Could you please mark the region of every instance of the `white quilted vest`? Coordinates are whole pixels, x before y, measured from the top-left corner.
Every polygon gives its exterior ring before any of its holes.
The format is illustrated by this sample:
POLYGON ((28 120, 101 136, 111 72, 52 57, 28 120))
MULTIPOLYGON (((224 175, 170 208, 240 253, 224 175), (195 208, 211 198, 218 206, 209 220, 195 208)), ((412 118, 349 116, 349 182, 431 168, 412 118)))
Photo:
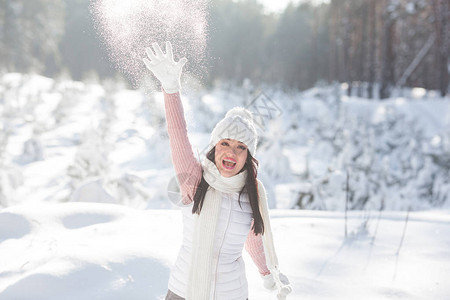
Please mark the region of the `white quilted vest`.
MULTIPOLYGON (((248 298, 248 286, 245 271, 245 266, 242 257, 242 251, 251 226, 252 212, 247 194, 242 194, 240 198, 241 207, 238 202, 239 193, 224 193, 221 204, 219 220, 216 229, 214 245, 214 252, 215 276, 211 282, 211 289, 214 290, 215 300, 244 300, 248 298)), ((194 226, 194 218, 192 214, 192 208, 193 202, 189 205, 181 208, 183 216, 183 241, 176 261, 171 273, 168 286, 171 291, 184 298, 186 297, 187 286, 191 255, 193 230, 194 226)))

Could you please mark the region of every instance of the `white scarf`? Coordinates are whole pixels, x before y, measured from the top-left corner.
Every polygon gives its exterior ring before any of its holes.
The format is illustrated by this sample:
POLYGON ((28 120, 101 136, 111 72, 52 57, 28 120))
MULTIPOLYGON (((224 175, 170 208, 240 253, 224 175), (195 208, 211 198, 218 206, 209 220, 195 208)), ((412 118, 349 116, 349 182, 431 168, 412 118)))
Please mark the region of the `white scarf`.
MULTIPOLYGON (((240 192, 245 185, 247 174, 246 170, 232 177, 223 177, 218 170, 215 164, 208 159, 206 157, 202 164, 204 173, 203 177, 210 186, 205 196, 202 209, 200 215, 195 215, 195 222, 192 251, 191 266, 189 272, 188 287, 186 300, 209 300, 214 299, 213 290, 211 290, 215 269, 214 264, 219 257, 213 257, 213 251, 214 237, 222 199, 222 193, 240 192)), ((265 189, 261 182, 258 179, 259 205, 264 225, 265 231, 263 238, 267 265, 270 271, 276 271, 278 267, 278 260, 274 248, 265 189)), ((275 276, 278 272, 273 272, 275 276)))

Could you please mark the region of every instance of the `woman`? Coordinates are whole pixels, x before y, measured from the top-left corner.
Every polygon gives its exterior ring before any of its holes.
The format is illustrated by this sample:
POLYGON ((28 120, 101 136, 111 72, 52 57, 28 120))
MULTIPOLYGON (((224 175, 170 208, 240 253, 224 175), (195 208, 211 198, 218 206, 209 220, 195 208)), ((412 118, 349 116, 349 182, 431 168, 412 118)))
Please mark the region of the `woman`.
POLYGON ((264 187, 256 178, 258 162, 254 158, 257 142, 257 135, 250 112, 243 108, 233 108, 215 127, 211 135, 210 150, 202 163, 198 162, 194 155, 189 141, 179 92, 182 69, 187 61, 185 57, 178 62, 173 61, 172 45, 167 41, 165 55, 157 43, 152 44, 154 53, 150 47, 146 49, 148 58, 144 58, 144 63, 161 83, 164 94, 167 123, 173 162, 182 194, 183 230, 183 241, 174 267, 171 272, 166 299, 211 300, 241 300, 248 299, 248 289, 242 252, 244 245, 258 268, 267 289, 274 289, 281 278, 284 284, 288 284, 287 278, 277 270, 277 260, 273 246, 264 187), (268 253, 263 252, 266 246, 268 253))

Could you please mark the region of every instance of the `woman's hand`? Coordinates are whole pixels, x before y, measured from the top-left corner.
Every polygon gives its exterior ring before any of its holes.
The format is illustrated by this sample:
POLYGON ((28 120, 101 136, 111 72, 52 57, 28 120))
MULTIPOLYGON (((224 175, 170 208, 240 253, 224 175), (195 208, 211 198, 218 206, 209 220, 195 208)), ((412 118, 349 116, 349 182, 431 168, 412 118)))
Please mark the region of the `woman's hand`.
POLYGON ((263 280, 263 284, 266 289, 271 290, 272 290, 276 288, 276 284, 275 282, 272 274, 267 274, 269 275, 261 275, 261 276, 263 280))
MULTIPOLYGON (((269 273, 271 274, 265 275, 261 275, 263 282, 264 287, 269 290, 273 290, 277 288, 275 280, 273 277, 273 274, 269 273)), ((280 282, 286 285, 290 284, 289 279, 283 273, 279 273, 280 282)))
POLYGON ((157 43, 152 43, 153 50, 149 47, 144 50, 146 50, 147 58, 144 58, 143 60, 147 68, 154 74, 156 78, 160 81, 163 88, 166 93, 175 93, 179 91, 181 87, 180 79, 182 71, 183 66, 186 64, 187 60, 186 58, 182 58, 177 62, 174 61, 173 56, 172 46, 170 42, 166 42, 166 54, 164 54, 160 47, 157 43))

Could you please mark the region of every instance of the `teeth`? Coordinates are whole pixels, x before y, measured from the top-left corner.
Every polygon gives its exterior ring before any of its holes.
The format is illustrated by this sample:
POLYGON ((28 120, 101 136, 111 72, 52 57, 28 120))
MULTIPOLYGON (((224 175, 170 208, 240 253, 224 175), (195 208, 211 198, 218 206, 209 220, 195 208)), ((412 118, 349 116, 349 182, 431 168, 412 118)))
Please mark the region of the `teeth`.
POLYGON ((230 169, 234 168, 236 164, 236 163, 230 160, 224 159, 223 162, 223 166, 224 164, 225 168, 230 169))

